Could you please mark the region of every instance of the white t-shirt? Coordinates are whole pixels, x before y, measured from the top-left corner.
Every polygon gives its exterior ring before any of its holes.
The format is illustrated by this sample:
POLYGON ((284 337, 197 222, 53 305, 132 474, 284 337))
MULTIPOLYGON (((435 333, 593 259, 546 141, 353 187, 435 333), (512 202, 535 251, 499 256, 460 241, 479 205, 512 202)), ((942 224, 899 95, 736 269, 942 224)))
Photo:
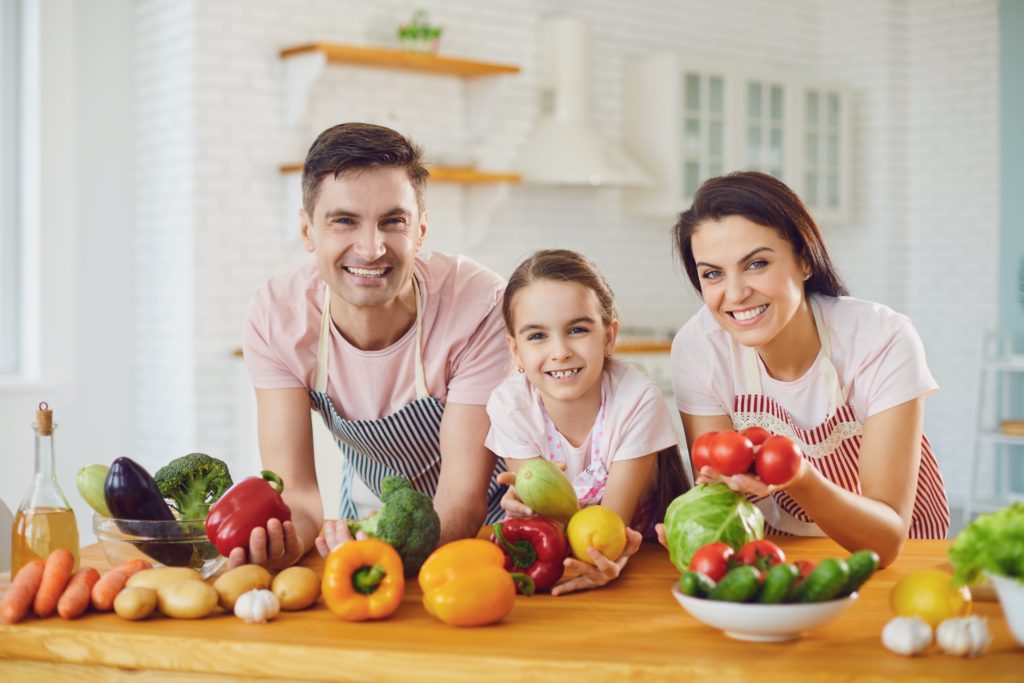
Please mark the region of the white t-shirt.
MULTIPOLYGON (((610 361, 602 374, 602 387, 605 398, 605 412, 601 443, 595 446, 609 471, 613 461, 642 457, 679 443, 667 406, 657 385, 639 369, 629 363, 610 361)), ((493 452, 502 458, 525 459, 540 457, 561 461, 557 450, 547 443, 544 414, 540 395, 523 374, 515 374, 502 383, 493 393, 487 404, 491 425, 485 444, 493 452)), ((591 435, 578 447, 574 447, 560 434, 555 434, 568 458, 566 474, 571 481, 590 465, 591 435)))
MULTIPOLYGON (((832 362, 838 375, 842 392, 861 424, 871 416, 916 398, 934 393, 938 387, 927 366, 923 344, 908 318, 883 305, 849 297, 816 296, 829 334, 832 362)), ((680 329, 672 344, 672 384, 678 410, 696 416, 733 415, 734 397, 751 391, 745 384, 741 354, 743 348, 718 324, 705 306, 680 329)), ((813 428, 827 419, 831 398, 821 367, 825 358, 820 352, 813 364, 801 378, 789 383, 771 378, 758 357, 758 369, 764 395, 772 397, 790 413, 795 423, 803 429, 813 428)))

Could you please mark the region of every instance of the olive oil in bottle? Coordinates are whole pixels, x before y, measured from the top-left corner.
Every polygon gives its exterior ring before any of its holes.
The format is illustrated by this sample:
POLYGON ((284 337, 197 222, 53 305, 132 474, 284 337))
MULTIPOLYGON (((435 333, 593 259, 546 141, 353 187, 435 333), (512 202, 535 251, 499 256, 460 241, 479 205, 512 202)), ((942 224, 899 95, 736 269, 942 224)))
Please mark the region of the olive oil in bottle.
POLYGON ((15 575, 22 566, 36 559, 46 559, 52 550, 65 547, 74 555, 76 569, 79 561, 79 539, 75 515, 57 481, 53 433, 56 426, 52 421, 52 411, 45 402, 40 404, 36 414, 36 422, 33 426, 35 433, 35 471, 31 487, 19 506, 12 525, 11 558, 11 577, 15 575))

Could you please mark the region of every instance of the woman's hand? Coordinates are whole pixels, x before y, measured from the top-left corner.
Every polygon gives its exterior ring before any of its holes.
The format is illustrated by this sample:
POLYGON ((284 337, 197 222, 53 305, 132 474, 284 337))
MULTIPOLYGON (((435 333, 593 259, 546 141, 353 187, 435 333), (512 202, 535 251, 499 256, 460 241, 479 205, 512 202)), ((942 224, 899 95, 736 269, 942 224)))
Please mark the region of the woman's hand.
POLYGON ((304 545, 298 537, 294 524, 290 521, 282 522, 275 517, 267 521, 266 527, 256 527, 250 534, 248 554, 243 546, 234 548, 228 557, 228 567, 232 568, 248 563, 260 565, 272 569, 278 569, 288 567, 296 563, 305 553, 304 545))
POLYGON ((797 474, 789 481, 781 485, 768 485, 757 476, 747 473, 742 473, 729 476, 723 475, 710 466, 704 466, 699 471, 695 484, 700 484, 718 482, 723 482, 732 490, 740 493, 749 494, 759 497, 765 497, 794 483, 802 477, 807 466, 806 460, 802 460, 797 474))
POLYGON ((353 538, 347 520, 325 520, 320 533, 314 541, 316 549, 322 557, 326 557, 331 551, 349 541, 367 539, 368 535, 360 530, 353 538))
POLYGON ((626 527, 627 543, 622 555, 615 561, 610 560, 597 550, 593 548, 588 549, 589 556, 595 561, 597 565, 590 565, 574 558, 566 558, 563 563, 567 570, 577 575, 555 586, 550 593, 554 596, 561 595, 576 591, 592 589, 605 585, 619 576, 628 562, 629 558, 639 550, 642 540, 642 536, 638 531, 626 527))

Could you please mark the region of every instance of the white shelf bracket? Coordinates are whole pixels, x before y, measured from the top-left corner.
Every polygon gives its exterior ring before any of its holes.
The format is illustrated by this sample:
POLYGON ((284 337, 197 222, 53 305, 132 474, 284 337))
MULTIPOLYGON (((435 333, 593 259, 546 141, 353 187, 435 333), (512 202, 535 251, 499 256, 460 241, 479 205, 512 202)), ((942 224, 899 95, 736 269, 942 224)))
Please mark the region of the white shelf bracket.
POLYGON ((311 91, 313 86, 324 70, 326 65, 326 54, 319 51, 301 53, 288 57, 284 60, 285 76, 285 123, 290 128, 296 126, 307 110, 311 91))

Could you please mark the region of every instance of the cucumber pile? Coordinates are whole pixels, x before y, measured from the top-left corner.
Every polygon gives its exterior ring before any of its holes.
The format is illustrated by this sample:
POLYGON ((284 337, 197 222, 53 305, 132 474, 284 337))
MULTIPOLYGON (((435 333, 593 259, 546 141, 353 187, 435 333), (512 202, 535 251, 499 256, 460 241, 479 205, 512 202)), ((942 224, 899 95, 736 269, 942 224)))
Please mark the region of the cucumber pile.
POLYGON ((803 577, 797 564, 784 562, 773 564, 762 570, 751 564, 738 564, 732 567, 716 582, 705 574, 691 569, 684 572, 679 581, 679 589, 684 595, 721 601, 768 604, 824 602, 849 595, 862 586, 878 568, 879 556, 871 550, 861 550, 844 559, 830 558, 821 561, 803 577))

